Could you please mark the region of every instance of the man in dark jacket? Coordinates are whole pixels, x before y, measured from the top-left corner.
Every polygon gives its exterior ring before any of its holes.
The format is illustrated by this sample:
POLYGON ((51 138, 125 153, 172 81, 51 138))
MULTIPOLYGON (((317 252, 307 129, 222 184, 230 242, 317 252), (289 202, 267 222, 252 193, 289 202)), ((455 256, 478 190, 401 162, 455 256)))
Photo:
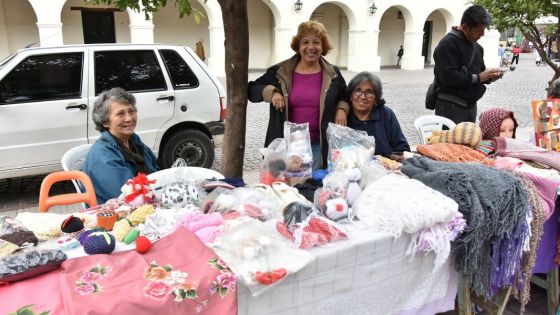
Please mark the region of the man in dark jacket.
POLYGON ((457 123, 468 121, 475 122, 477 114, 477 102, 484 94, 486 89, 485 85, 502 77, 503 73, 500 69, 486 69, 483 58, 484 54, 483 48, 476 42, 483 36, 485 30, 491 22, 491 17, 484 7, 475 5, 468 8, 463 14, 460 26, 452 27, 451 31, 440 41, 434 52, 434 59, 435 63, 434 74, 440 88, 435 107, 435 115, 446 117, 457 123))

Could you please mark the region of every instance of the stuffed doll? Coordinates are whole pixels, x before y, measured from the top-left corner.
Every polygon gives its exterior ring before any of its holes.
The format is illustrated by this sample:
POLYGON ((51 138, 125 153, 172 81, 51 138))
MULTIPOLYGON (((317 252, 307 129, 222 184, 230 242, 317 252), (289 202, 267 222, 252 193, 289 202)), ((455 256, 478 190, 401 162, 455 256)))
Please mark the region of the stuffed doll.
POLYGON ((326 201, 325 206, 325 210, 324 212, 325 216, 334 221, 342 219, 348 217, 348 205, 347 201, 343 198, 334 198, 326 201))
POLYGON ((480 143, 482 133, 480 128, 475 124, 471 122, 463 122, 456 125, 452 130, 435 130, 432 132, 432 136, 427 139, 428 144, 445 143, 450 143, 464 145, 471 147, 475 147, 480 143))
POLYGON ((286 141, 286 168, 288 177, 299 177, 310 176, 312 169, 312 164, 313 160, 311 144, 309 134, 308 125, 306 124, 299 125, 288 123, 286 122, 284 134, 286 141))
POLYGON ((135 207, 138 207, 144 204, 154 202, 154 192, 150 185, 155 183, 155 180, 149 180, 146 175, 142 173, 138 173, 138 175, 132 179, 128 180, 121 190, 125 197, 125 202, 135 207))

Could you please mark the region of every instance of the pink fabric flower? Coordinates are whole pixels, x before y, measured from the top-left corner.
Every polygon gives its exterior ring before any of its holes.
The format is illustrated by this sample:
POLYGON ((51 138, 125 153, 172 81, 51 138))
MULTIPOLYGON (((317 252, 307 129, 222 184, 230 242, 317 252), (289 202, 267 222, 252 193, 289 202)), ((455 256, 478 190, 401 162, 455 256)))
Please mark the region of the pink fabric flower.
POLYGON ((144 295, 153 299, 157 301, 161 301, 165 299, 168 294, 172 291, 172 287, 169 286, 162 282, 151 282, 153 281, 149 282, 148 283, 144 289, 144 295))
POLYGON ((102 279, 102 275, 99 273, 87 271, 82 274, 81 281, 88 284, 94 283, 102 279))
POLYGON ((236 287, 235 286, 237 280, 235 276, 232 272, 224 272, 217 276, 216 280, 217 280, 219 284, 223 287, 226 287, 231 290, 236 287))
POLYGON ((81 296, 92 294, 95 290, 95 288, 92 284, 88 283, 85 284, 76 286, 75 289, 81 296))

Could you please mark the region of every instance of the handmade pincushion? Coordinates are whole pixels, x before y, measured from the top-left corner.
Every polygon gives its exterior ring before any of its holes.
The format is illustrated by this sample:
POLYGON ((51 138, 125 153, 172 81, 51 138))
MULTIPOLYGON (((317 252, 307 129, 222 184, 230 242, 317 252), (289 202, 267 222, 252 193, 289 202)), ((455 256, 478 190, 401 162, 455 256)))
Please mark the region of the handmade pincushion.
POLYGON ((115 237, 109 233, 105 232, 94 232, 89 235, 85 240, 83 246, 84 246, 84 250, 87 254, 91 255, 98 254, 109 254, 113 252, 115 248, 116 242, 115 237))
POLYGON ((80 243, 75 238, 68 236, 65 236, 58 238, 55 244, 58 250, 69 250, 74 248, 80 245, 80 243))
POLYGON ((117 216, 116 212, 112 210, 105 210, 97 213, 97 226, 101 227, 108 231, 111 231, 118 217, 117 216))
POLYGON ((190 204, 198 204, 199 200, 199 195, 198 190, 195 186, 183 183, 174 183, 167 186, 161 196, 161 206, 165 208, 175 208, 173 207, 181 208, 186 206, 190 204))
POLYGON ((79 218, 72 215, 71 214, 68 218, 63 221, 61 225, 61 229, 63 236, 69 236, 77 238, 79 238, 80 234, 84 231, 84 225, 83 220, 79 218))
POLYGON ((79 240, 78 238, 80 244, 83 246, 85 240, 91 233, 98 232, 102 232, 105 230, 101 228, 97 228, 99 229, 92 229, 86 230, 80 235, 79 240))
POLYGON ((141 253, 145 253, 149 251, 151 249, 152 245, 151 241, 146 237, 144 236, 139 236, 136 240, 136 248, 137 252, 141 253))
POLYGON ((135 210, 128 218, 131 224, 135 226, 141 223, 145 222, 146 217, 154 213, 155 211, 153 206, 151 205, 143 205, 135 210))
POLYGON ((116 240, 121 241, 123 240, 130 230, 131 229, 131 225, 128 219, 121 219, 116 222, 113 227, 113 233, 116 239, 116 240))

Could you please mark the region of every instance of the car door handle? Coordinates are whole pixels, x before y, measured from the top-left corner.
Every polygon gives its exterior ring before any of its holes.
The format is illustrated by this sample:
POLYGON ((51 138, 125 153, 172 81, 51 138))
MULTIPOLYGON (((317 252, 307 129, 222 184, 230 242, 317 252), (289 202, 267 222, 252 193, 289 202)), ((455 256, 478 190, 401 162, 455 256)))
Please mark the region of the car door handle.
POLYGON ((70 105, 66 106, 66 109, 72 109, 77 108, 81 110, 83 110, 87 109, 87 105, 85 104, 77 104, 75 105, 70 105))
POLYGON ((162 96, 164 97, 159 97, 155 100, 160 101, 168 100, 166 101, 172 101, 174 100, 174 96, 162 96))

